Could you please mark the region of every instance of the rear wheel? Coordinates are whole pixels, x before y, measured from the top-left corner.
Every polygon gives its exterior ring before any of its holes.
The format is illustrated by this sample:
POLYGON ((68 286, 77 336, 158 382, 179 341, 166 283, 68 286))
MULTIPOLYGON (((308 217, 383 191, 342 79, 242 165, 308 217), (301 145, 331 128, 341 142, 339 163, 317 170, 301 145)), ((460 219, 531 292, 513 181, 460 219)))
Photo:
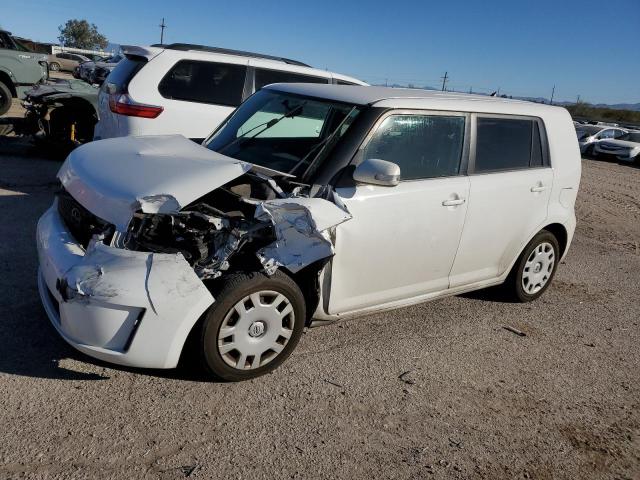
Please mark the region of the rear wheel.
POLYGON ((59 71, 61 67, 59 66, 61 65, 56 62, 53 62, 49 64, 49 69, 52 71, 59 71))
POLYGON ((550 284, 556 271, 560 255, 558 242, 555 236, 549 231, 541 230, 529 243, 525 248, 516 262, 504 285, 506 291, 512 299, 521 302, 528 302, 536 299, 541 296, 550 284))
POLYGON ((277 368, 291 353, 300 339, 305 323, 305 305, 304 298, 299 288, 293 280, 284 273, 278 272, 270 277, 262 273, 238 274, 229 276, 220 290, 214 293, 215 301, 201 326, 200 339, 200 347, 202 363, 206 371, 215 377, 229 381, 240 381, 260 376, 277 368))
POLYGON ((12 97, 11 92, 7 85, 0 81, 0 115, 4 115, 10 108, 12 103, 12 97))

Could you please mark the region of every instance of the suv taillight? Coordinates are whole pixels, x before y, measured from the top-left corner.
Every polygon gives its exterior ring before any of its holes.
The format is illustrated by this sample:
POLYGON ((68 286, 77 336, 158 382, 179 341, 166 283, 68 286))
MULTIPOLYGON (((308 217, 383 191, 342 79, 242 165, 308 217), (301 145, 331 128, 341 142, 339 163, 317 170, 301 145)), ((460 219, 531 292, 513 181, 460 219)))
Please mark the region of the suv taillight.
POLYGON ((127 116, 131 116, 145 118, 157 118, 163 110, 163 107, 138 103, 132 100, 128 94, 124 93, 111 93, 109 96, 109 106, 111 111, 115 113, 127 116))

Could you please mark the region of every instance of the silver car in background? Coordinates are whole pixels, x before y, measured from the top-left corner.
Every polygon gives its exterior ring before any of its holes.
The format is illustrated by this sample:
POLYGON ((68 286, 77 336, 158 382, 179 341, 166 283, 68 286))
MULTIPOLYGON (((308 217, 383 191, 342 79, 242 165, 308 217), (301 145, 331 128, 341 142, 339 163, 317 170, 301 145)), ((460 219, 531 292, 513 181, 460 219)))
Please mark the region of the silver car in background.
POLYGON ((581 154, 586 155, 594 155, 594 146, 602 140, 619 138, 628 132, 626 130, 616 127, 610 127, 602 125, 581 125, 575 127, 581 154))
POLYGON ((633 163, 640 166, 640 131, 630 131, 616 139, 611 139, 604 141, 596 142, 594 149, 594 153, 598 155, 603 155, 614 156, 616 159, 624 162, 633 163))
POLYGON ((49 69, 52 71, 72 71, 83 62, 88 62, 91 60, 85 56, 73 53, 62 52, 54 54, 50 54, 47 60, 49 64, 49 69))

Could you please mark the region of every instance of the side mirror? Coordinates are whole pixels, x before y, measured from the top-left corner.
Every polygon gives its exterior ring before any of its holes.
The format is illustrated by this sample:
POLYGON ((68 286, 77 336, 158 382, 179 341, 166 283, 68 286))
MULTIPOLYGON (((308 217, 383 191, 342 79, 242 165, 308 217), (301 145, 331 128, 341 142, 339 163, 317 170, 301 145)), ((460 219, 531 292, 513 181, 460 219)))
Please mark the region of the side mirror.
POLYGON ((400 167, 395 163, 379 159, 367 159, 357 166, 353 174, 354 180, 361 183, 385 186, 397 186, 400 180, 400 167))

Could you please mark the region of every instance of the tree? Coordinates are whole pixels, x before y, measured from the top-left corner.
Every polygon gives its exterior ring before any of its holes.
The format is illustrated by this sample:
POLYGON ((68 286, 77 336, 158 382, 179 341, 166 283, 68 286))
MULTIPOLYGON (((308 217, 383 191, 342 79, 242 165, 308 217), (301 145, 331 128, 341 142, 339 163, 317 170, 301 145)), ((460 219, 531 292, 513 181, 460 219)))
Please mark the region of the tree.
POLYGON ((65 24, 59 26, 60 35, 58 39, 64 46, 69 47, 85 49, 103 49, 107 46, 108 42, 106 37, 98 32, 96 24, 90 24, 84 19, 80 20, 74 19, 70 19, 65 24))

